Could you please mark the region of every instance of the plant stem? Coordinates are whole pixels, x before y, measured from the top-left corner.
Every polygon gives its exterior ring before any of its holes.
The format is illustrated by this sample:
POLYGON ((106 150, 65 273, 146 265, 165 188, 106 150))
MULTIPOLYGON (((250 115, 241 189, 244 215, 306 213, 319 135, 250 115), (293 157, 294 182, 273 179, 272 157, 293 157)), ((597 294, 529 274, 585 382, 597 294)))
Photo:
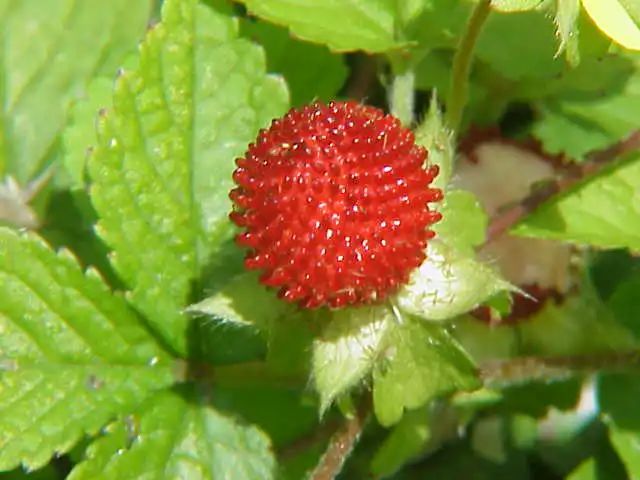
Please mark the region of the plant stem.
POLYGON ((277 456, 282 462, 302 454, 308 449, 312 448, 318 444, 327 442, 329 438, 333 435, 340 424, 339 419, 331 419, 326 421, 310 432, 302 437, 295 439, 292 443, 281 448, 277 452, 277 456))
POLYGON ((581 373, 600 371, 626 371, 640 369, 640 349, 626 352, 611 352, 598 354, 549 357, 522 357, 505 360, 487 362, 480 366, 479 374, 485 385, 489 387, 499 387, 504 385, 537 380, 549 380, 565 378, 581 373))
POLYGON ((346 89, 346 96, 355 99, 362 101, 366 99, 376 82, 376 77, 378 69, 378 58, 373 56, 362 54, 356 54, 354 61, 354 66, 350 77, 347 82, 346 89))
POLYGON ((490 12, 490 6, 491 0, 480 0, 476 5, 468 22, 465 33, 460 40, 453 61, 453 65, 450 83, 450 88, 447 101, 446 122, 450 129, 456 132, 460 125, 462 119, 463 111, 467 101, 468 93, 468 83, 471 64, 475 45, 484 23, 490 12))
POLYGON ((311 480, 332 480, 339 474, 346 460, 352 451, 371 413, 372 407, 372 400, 370 394, 365 394, 362 400, 351 417, 346 417, 344 422, 340 425, 329 441, 327 449, 314 470, 308 478, 311 480))
POLYGON ((414 123, 415 84, 415 76, 413 68, 404 65, 396 69, 394 65, 394 75, 389 94, 389 101, 391 108, 391 113, 398 118, 399 118, 403 125, 410 126, 414 123))
POLYGON ((569 165, 561 174, 559 178, 549 182, 540 188, 535 189, 526 197, 515 205, 500 210, 490 221, 487 233, 487 244, 505 233, 524 218, 533 212, 542 204, 554 196, 564 193, 581 182, 600 173, 602 169, 620 157, 631 152, 640 150, 640 130, 633 133, 628 137, 604 149, 590 153, 584 162, 569 165))

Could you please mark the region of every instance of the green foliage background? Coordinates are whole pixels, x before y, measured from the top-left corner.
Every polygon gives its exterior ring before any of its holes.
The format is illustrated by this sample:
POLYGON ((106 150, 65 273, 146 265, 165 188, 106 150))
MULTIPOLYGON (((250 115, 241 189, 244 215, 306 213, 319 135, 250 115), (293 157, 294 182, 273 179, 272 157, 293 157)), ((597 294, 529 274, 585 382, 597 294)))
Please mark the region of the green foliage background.
POLYGON ((640 264, 633 254, 640 246, 640 155, 628 154, 546 204, 519 223, 510 234, 573 243, 579 253, 577 289, 563 305, 548 305, 526 324, 491 328, 466 314, 479 303, 508 309, 510 286, 494 267, 475 258, 475 249, 485 241, 488 217, 472 193, 454 188, 456 143, 473 126, 502 125, 515 140, 533 136, 548 154, 560 154, 579 165, 594 151, 618 142, 639 129, 640 109, 640 1, 612 0, 605 10, 591 0, 495 0, 477 42, 462 125, 453 130, 441 113, 452 94, 450 77, 469 16, 485 0, 315 0, 169 1, 0 0, 0 237, 0 472, 0 478, 70 479, 301 479, 318 461, 330 437, 326 429, 352 413, 361 392, 371 392, 373 418, 340 478, 567 478, 571 480, 640 478, 640 377, 629 371, 582 376, 568 369, 488 380, 479 375, 485 361, 530 356, 607 354, 614 364, 640 348, 640 264), (430 161, 440 166, 439 186, 448 192, 428 261, 389 305, 306 313, 281 302, 242 269, 242 253, 233 243, 234 230, 227 218, 234 162, 261 129, 292 106, 349 97, 361 67, 373 69, 371 99, 414 125, 418 142, 430 148, 430 161), (527 121, 513 120, 524 109, 527 121), (38 225, 22 222, 33 215, 38 225))

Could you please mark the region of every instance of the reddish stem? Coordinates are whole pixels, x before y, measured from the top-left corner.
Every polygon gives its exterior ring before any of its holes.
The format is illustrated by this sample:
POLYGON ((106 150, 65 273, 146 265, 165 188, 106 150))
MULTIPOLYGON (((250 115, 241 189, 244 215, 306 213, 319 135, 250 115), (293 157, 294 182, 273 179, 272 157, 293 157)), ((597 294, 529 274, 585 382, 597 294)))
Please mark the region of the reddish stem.
POLYGON ((362 401, 352 416, 346 418, 331 438, 328 446, 323 456, 314 470, 308 478, 311 480, 333 480, 340 472, 346 460, 354 448, 357 441, 370 415, 372 408, 371 395, 365 394, 362 401))
POLYGON ((491 387, 499 387, 503 385, 538 380, 549 381, 553 379, 566 378, 577 374, 604 371, 612 372, 621 371, 632 371, 640 368, 640 349, 623 352, 608 352, 585 355, 575 355, 544 357, 532 356, 490 361, 480 365, 479 374, 485 385, 491 387))
POLYGON ((586 162, 575 163, 565 167, 558 178, 545 184, 541 188, 536 188, 526 197, 518 203, 506 208, 501 209, 491 220, 488 228, 486 244, 493 241, 505 233, 527 216, 535 211, 539 206, 555 196, 564 193, 580 183, 596 175, 612 162, 621 156, 640 149, 640 129, 626 138, 604 149, 593 152, 587 156, 586 162))

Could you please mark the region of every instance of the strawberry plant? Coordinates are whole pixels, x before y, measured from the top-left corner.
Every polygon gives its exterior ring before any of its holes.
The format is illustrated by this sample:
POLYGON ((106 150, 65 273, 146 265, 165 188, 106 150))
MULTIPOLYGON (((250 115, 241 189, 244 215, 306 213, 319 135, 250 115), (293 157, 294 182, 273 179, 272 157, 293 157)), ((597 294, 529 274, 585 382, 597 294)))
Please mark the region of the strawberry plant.
POLYGON ((522 478, 583 480, 640 478, 640 208, 640 2, 636 0, 199 0, 47 0, 0 0, 0 476, 13 479, 392 479, 522 478))

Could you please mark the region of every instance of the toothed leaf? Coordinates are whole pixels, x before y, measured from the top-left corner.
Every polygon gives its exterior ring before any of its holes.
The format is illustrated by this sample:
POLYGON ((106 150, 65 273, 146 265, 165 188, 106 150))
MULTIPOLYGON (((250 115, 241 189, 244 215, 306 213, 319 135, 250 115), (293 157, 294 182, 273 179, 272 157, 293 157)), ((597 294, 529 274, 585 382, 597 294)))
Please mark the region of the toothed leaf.
POLYGON ((442 113, 438 104, 436 95, 433 94, 430 104, 427 116, 415 132, 416 139, 416 143, 425 147, 429 153, 428 160, 430 164, 438 165, 439 169, 439 173, 433 183, 434 186, 442 189, 446 188, 451 177, 455 155, 455 150, 453 144, 453 133, 445 126, 442 113))
POLYGON ((0 470, 9 470, 21 464, 31 468, 42 467, 54 454, 67 452, 86 433, 93 434, 114 415, 125 411, 144 399, 151 391, 171 384, 173 379, 166 355, 140 323, 138 318, 121 299, 113 295, 95 272, 83 273, 74 258, 64 251, 57 255, 35 236, 22 236, 9 229, 0 228, 0 359, 0 470))
POLYGON ((446 320, 469 311, 500 291, 513 289, 511 285, 500 277, 498 273, 488 265, 475 260, 469 253, 460 253, 453 248, 437 241, 431 241, 427 248, 427 259, 411 275, 408 283, 401 288, 395 300, 400 309, 428 320, 446 320))
POLYGON ((150 323, 176 351, 185 354, 187 319, 182 313, 194 281, 222 241, 228 237, 229 192, 234 158, 242 153, 259 128, 284 111, 287 101, 285 86, 278 78, 266 76, 263 51, 246 40, 237 39, 237 22, 191 0, 173 0, 164 3, 161 22, 149 31, 140 49, 139 67, 122 72, 115 83, 113 109, 103 113, 98 122, 99 144, 88 161, 92 201, 100 217, 99 234, 114 251, 112 264, 131 289, 131 300, 147 317, 150 323))
POLYGON ((351 308, 335 311, 320 335, 313 343, 312 366, 312 376, 315 387, 320 396, 320 410, 322 414, 335 399, 360 383, 370 372, 382 347, 385 334, 392 328, 393 316, 388 306, 374 306, 372 307, 351 308))
POLYGON ((640 157, 636 157, 607 169, 596 177, 542 206, 513 231, 517 234, 542 238, 550 238, 608 248, 626 247, 634 250, 640 248, 640 204, 636 201, 638 181, 640 183, 640 157))
POLYGON ((268 480, 274 478, 275 462, 268 437, 256 427, 244 424, 230 416, 218 411, 207 404, 206 399, 187 388, 183 388, 160 394, 146 402, 138 412, 110 425, 103 436, 98 438, 87 450, 86 459, 76 466, 69 477, 70 480, 119 480, 181 478, 197 480, 215 480, 224 478, 230 480, 268 480))
POLYGON ((373 390, 374 410, 379 422, 386 426, 394 424, 401 419, 404 409, 413 409, 418 408, 437 396, 453 391, 473 389, 479 385, 472 362, 447 332, 439 326, 423 322, 417 319, 409 318, 404 323, 393 328, 385 340, 383 353, 378 360, 373 371, 373 390))
POLYGON ((640 76, 633 71, 633 65, 626 58, 610 56, 594 62, 582 63, 576 72, 584 66, 586 67, 580 75, 576 73, 567 77, 561 96, 553 97, 540 104, 539 111, 539 120, 533 125, 533 133, 543 144, 546 151, 552 154, 563 153, 576 160, 582 160, 589 152, 607 147, 631 134, 637 127, 637 113, 640 108, 640 76))
POLYGON ((253 272, 247 272, 239 275, 229 281, 225 287, 211 296, 187 308, 187 312, 216 318, 222 321, 242 326, 266 329, 270 322, 292 309, 291 305, 277 298, 274 292, 261 285, 258 280, 258 275, 253 272))
POLYGON ((395 2, 384 0, 328 0, 321 2, 313 0, 273 0, 266 2, 259 0, 241 0, 252 14, 274 23, 287 26, 295 36, 305 40, 325 44, 335 51, 346 51, 363 50, 371 52, 382 52, 399 46, 394 37, 394 31, 397 12, 395 2))
POLYGON ((580 0, 557 0, 556 13, 554 18, 560 43, 557 54, 565 53, 568 63, 573 67, 577 66, 580 61, 578 37, 578 20, 580 9, 580 0))
POLYGON ((111 106, 113 94, 113 80, 107 77, 98 77, 89 84, 85 98, 78 102, 71 108, 69 124, 63 133, 64 154, 62 161, 69 182, 73 188, 84 188, 86 180, 86 162, 90 152, 96 142, 95 120, 98 112, 111 106))

